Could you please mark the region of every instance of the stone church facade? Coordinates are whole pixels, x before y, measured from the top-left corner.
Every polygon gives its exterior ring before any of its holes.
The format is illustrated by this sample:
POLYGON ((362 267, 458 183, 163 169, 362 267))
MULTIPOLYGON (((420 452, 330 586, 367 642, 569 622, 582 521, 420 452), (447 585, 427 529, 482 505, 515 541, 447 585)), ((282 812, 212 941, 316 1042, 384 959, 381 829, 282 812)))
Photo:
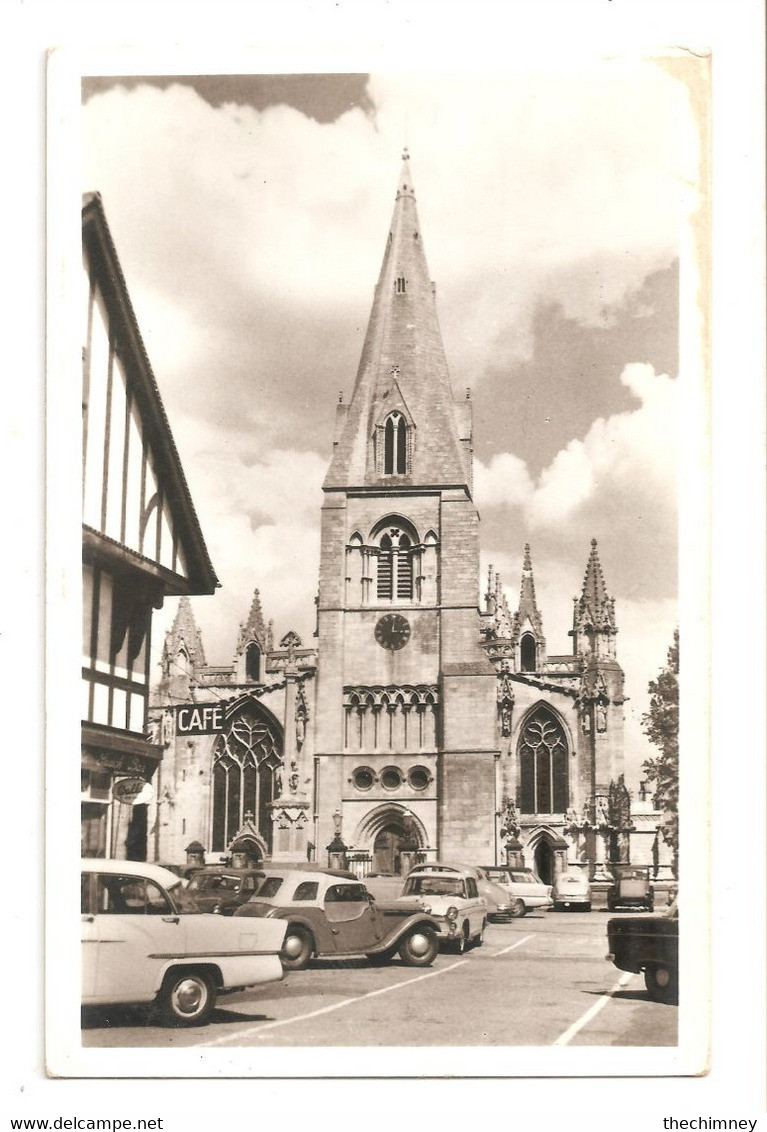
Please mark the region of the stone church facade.
POLYGON ((536 598, 530 547, 525 547, 519 603, 513 612, 491 567, 483 608, 478 608, 479 518, 472 494, 472 400, 452 393, 406 154, 358 371, 349 401, 339 403, 330 465, 323 487, 316 638, 308 648, 291 632, 275 644, 256 594, 229 667, 208 667, 189 601, 184 598, 166 642, 153 721, 165 753, 159 773, 157 818, 161 859, 180 862, 195 842, 211 860, 241 852, 253 860, 346 860, 360 875, 404 872, 415 859, 461 860, 479 864, 508 860, 534 867, 547 882, 567 866, 581 865, 600 880, 609 861, 659 862, 658 822, 635 825, 624 777, 624 677, 616 654, 616 610, 606 588, 595 540, 590 547, 580 598, 574 604, 571 654, 549 655, 536 598), (178 704, 220 704, 219 731, 209 734, 182 733, 178 704))

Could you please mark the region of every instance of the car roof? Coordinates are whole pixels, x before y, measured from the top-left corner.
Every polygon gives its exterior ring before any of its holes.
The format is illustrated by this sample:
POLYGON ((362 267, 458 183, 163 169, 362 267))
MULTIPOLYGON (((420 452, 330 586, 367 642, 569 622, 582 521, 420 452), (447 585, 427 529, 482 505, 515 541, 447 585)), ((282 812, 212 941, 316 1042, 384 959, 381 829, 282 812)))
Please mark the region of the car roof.
POLYGON ((221 874, 238 876, 247 875, 264 875, 264 870, 259 868, 239 867, 233 867, 222 865, 204 866, 195 870, 195 875, 221 875, 221 874))
POLYGON ((477 870, 475 866, 449 862, 425 862, 414 867, 407 876, 415 874, 421 875, 427 873, 431 874, 441 872, 448 874, 456 872, 477 879, 477 870))
POLYGON ((158 864, 125 860, 95 858, 91 859, 85 858, 81 860, 81 870, 87 872, 96 872, 123 875, 137 876, 154 880, 166 887, 174 886, 180 883, 181 878, 170 870, 158 864))
POLYGON ((335 880, 343 880, 350 883, 358 883, 364 887, 364 882, 348 871, 338 870, 301 870, 294 867, 287 867, 283 868, 277 867, 263 869, 261 874, 265 879, 271 877, 280 877, 298 884, 307 881, 319 882, 325 880, 329 884, 335 880))

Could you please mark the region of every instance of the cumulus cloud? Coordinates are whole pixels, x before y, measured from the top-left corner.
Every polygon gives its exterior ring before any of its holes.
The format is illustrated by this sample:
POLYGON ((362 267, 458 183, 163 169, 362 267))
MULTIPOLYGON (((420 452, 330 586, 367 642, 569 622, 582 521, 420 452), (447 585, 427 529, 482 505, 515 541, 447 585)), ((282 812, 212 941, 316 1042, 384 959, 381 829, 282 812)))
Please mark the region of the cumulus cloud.
POLYGON ((586 504, 614 494, 623 495, 627 492, 649 496, 656 506, 666 497, 673 503, 675 494, 678 423, 676 383, 666 375, 657 375, 649 364, 631 363, 623 369, 619 380, 642 402, 637 409, 594 421, 583 439, 573 438, 554 458, 535 483, 531 478, 524 463, 509 453, 496 454, 486 467, 477 460, 475 473, 476 495, 481 508, 520 506, 531 529, 552 527, 562 523, 586 504))

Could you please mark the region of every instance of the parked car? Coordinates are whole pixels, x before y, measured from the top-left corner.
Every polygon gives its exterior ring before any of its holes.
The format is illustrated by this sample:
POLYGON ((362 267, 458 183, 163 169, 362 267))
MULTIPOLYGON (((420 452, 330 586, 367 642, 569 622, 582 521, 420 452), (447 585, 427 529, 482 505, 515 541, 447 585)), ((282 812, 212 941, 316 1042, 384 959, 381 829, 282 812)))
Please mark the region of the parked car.
POLYGON ((513 917, 512 899, 508 891, 500 885, 488 879, 483 869, 472 865, 438 862, 425 862, 413 868, 407 877, 424 874, 431 872, 452 872, 471 877, 476 881, 479 896, 484 900, 486 907, 486 916, 488 921, 507 921, 513 917))
POLYGON ((609 911, 615 911, 621 908, 643 909, 652 912, 654 908, 654 896, 649 874, 649 868, 642 866, 614 865, 613 869, 615 878, 612 885, 607 891, 607 907, 609 911))
POLYGON ((536 908, 552 908, 552 886, 544 884, 538 876, 530 869, 521 867, 503 866, 482 866, 480 872, 490 881, 500 885, 511 895, 511 914, 515 917, 524 916, 529 909, 536 908))
POLYGON ((206 1021, 215 1007, 218 994, 283 979, 280 953, 286 929, 282 922, 246 925, 201 913, 180 877, 157 865, 118 860, 88 859, 81 863, 82 995, 83 1005, 156 1003, 166 1024, 199 1025, 206 1021))
POLYGON ((438 934, 440 941, 453 945, 461 954, 470 945, 481 946, 487 921, 487 907, 483 898, 479 895, 477 878, 468 872, 455 868, 441 870, 433 868, 422 871, 418 867, 408 874, 399 899, 404 904, 416 904, 439 920, 438 934))
POLYGON ((238 924, 243 917, 288 921, 282 955, 284 968, 291 970, 305 968, 311 957, 334 958, 364 955, 376 963, 388 962, 396 952, 407 966, 430 966, 438 952, 438 920, 420 909, 416 911, 396 903, 378 904, 362 882, 333 871, 303 871, 292 868, 267 868, 257 893, 234 912, 238 924))
POLYGON ((621 970, 644 973, 645 986, 651 997, 660 1001, 675 1002, 678 997, 678 905, 676 901, 663 914, 656 916, 615 917, 607 921, 607 931, 609 951, 606 958, 621 970))
POLYGON ((194 897, 200 911, 226 915, 232 915, 236 908, 254 895, 264 875, 263 871, 246 868, 221 867, 205 867, 194 872, 189 881, 188 890, 194 897))
POLYGON ((591 891, 588 876, 584 870, 561 873, 555 880, 552 891, 554 911, 559 911, 573 909, 579 909, 585 911, 591 911, 591 891))

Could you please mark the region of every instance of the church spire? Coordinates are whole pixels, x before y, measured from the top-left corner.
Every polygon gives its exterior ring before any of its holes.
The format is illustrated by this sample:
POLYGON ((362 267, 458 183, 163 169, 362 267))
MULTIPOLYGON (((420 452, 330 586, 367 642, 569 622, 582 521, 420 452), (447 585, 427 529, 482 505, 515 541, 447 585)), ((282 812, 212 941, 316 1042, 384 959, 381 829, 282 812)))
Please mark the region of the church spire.
POLYGON ((531 671, 540 668, 544 659, 546 646, 541 615, 537 605, 530 546, 525 543, 519 604, 513 618, 512 644, 519 649, 519 669, 531 671))
POLYGON ((589 652, 606 657, 614 657, 616 628, 614 599, 608 596, 598 552, 597 539, 592 539, 590 553, 586 568, 581 596, 574 600, 573 629, 570 634, 574 639, 574 652, 582 654, 589 652))
POLYGON ((454 402, 436 309, 435 290, 429 275, 417 211, 408 150, 403 151, 394 209, 350 405, 338 405, 339 423, 335 450, 324 487, 379 487, 397 483, 408 485, 464 485, 470 490, 471 470, 470 447, 470 402, 454 402))
POLYGON ((238 656, 249 641, 256 641, 263 650, 271 647, 271 642, 267 640, 268 632, 264 619, 260 598, 260 592, 256 587, 247 620, 240 624, 237 652, 238 656))
POLYGON ((204 667, 206 663, 201 634, 196 624, 189 597, 185 595, 180 598, 177 610, 171 628, 166 632, 160 661, 161 673, 158 689, 161 702, 178 703, 189 699, 191 684, 200 668, 204 667))

